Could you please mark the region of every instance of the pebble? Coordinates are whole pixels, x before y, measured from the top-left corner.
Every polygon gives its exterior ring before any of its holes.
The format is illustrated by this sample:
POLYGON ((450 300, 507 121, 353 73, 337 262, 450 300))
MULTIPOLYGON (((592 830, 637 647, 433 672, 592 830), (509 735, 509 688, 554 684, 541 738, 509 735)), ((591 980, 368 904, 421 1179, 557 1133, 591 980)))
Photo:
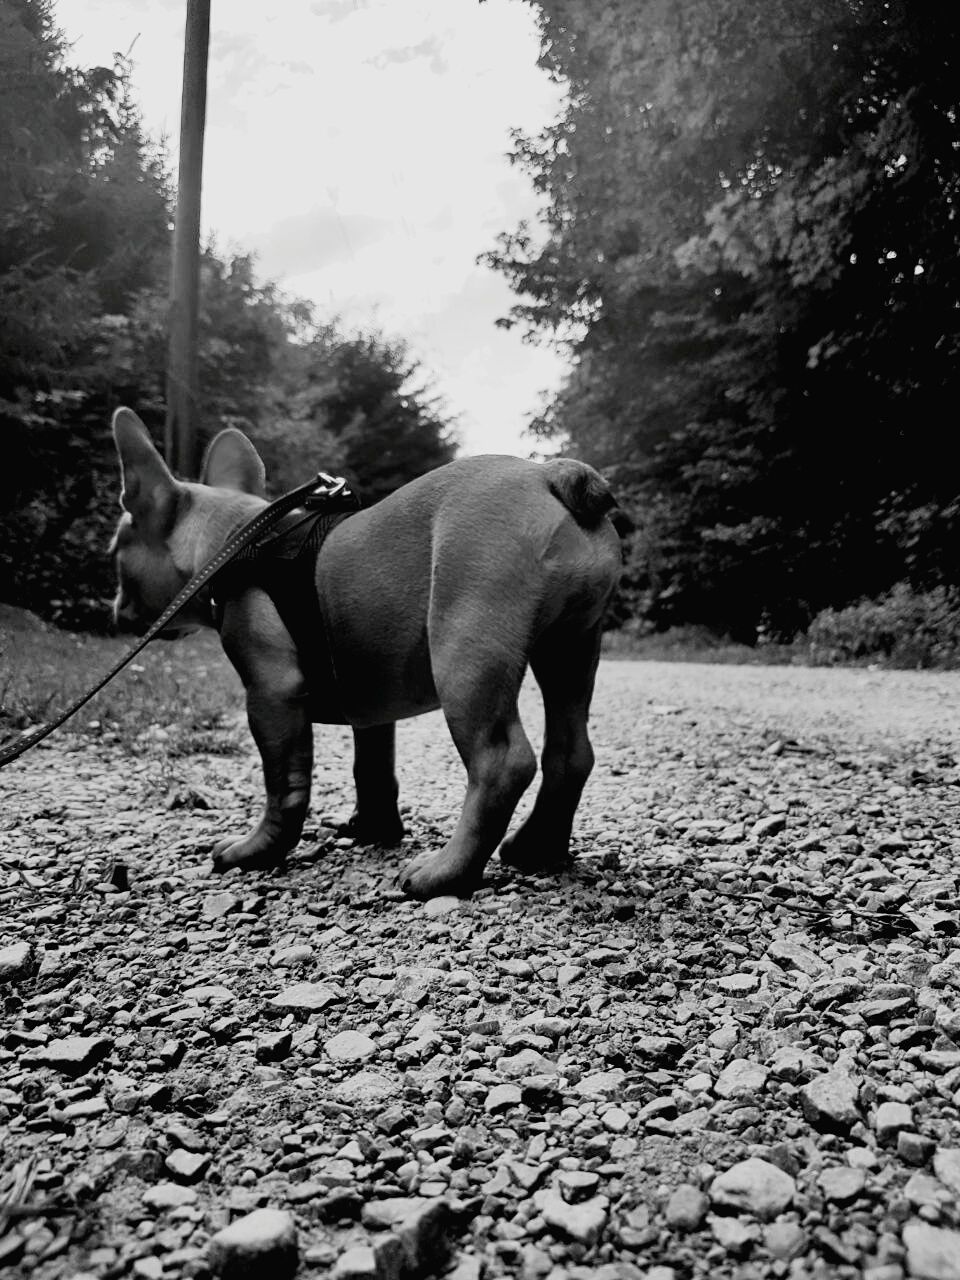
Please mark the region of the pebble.
POLYGON ((818 1177, 818 1182, 826 1199, 834 1203, 844 1205, 853 1201, 863 1192, 866 1182, 866 1174, 861 1168, 833 1166, 822 1170, 818 1177))
POLYGON ((845 1070, 837 1069, 820 1074, 800 1089, 800 1098, 804 1114, 811 1124, 824 1129, 848 1129, 860 1119, 858 1104, 859 1088, 857 1081, 845 1070))
POLYGON ((598 1192, 600 1178, 597 1173, 578 1170, 562 1171, 557 1175, 557 1184, 563 1199, 569 1204, 577 1204, 589 1200, 598 1192))
POLYGON ((44 1046, 32 1050, 23 1058, 35 1064, 51 1067, 67 1074, 76 1075, 84 1074, 113 1049, 113 1040, 104 1036, 69 1036, 52 1040, 44 1046))
POLYGON ((276 1008, 283 1009, 317 1012, 344 999, 343 993, 336 989, 322 983, 302 982, 288 987, 270 999, 269 1003, 276 1008))
POLYGON ((587 1246, 595 1242, 606 1223, 609 1202, 605 1196, 597 1196, 589 1200, 571 1205, 557 1192, 550 1188, 534 1193, 534 1201, 541 1216, 549 1228, 563 1237, 571 1239, 587 1246))
POLYGON ((960 1198, 960 1148, 942 1148, 934 1154, 933 1163, 934 1173, 941 1182, 960 1198))
POLYGON ((38 967, 33 946, 26 942, 17 942, 0 949, 0 982, 7 982, 14 983, 35 973, 38 967))
POLYGON ((207 1262, 214 1275, 229 1280, 287 1280, 295 1275, 298 1264, 297 1234, 293 1218, 288 1212, 262 1207, 253 1211, 216 1233, 210 1240, 207 1250, 207 1262))
POLYGON ((505 1109, 520 1104, 522 1095, 520 1086, 509 1083, 495 1085, 489 1089, 484 1100, 484 1110, 489 1113, 505 1109))
POLYGON ((900 1130, 909 1130, 913 1124, 913 1116, 911 1107, 901 1102, 885 1101, 878 1106, 872 1125, 879 1141, 885 1144, 895 1143, 900 1130))
POLYGON ((700 1228, 706 1216, 710 1204, 708 1196, 697 1187, 690 1184, 681 1184, 672 1192, 665 1209, 665 1217, 668 1225, 684 1233, 693 1232, 700 1228))
POLYGON ((709 1192, 713 1206, 748 1212, 761 1219, 771 1219, 788 1207, 794 1198, 796 1187, 793 1177, 769 1162, 755 1156, 734 1165, 713 1179, 709 1192))
POLYGON ((377 1053, 377 1045, 371 1038, 355 1030, 345 1030, 325 1041, 324 1051, 334 1062, 349 1063, 367 1060, 377 1053))
POLYGON ((725 1099, 739 1099, 754 1098, 763 1091, 769 1072, 767 1068, 755 1062, 740 1058, 731 1060, 723 1070, 714 1085, 714 1091, 718 1097, 725 1099))

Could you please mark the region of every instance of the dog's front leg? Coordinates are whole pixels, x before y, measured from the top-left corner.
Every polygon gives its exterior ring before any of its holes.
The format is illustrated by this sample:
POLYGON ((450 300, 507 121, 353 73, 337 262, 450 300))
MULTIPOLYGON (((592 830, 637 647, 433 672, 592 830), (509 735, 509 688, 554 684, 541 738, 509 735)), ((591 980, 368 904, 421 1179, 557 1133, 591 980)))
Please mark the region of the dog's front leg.
POLYGON ((306 683, 299 666, 295 648, 265 595, 252 591, 233 607, 227 607, 221 632, 223 647, 245 684, 249 726, 261 755, 266 794, 265 812, 256 828, 246 838, 222 840, 214 848, 214 871, 225 871, 235 866, 248 869, 274 866, 298 843, 309 804, 313 753, 313 737, 306 683))

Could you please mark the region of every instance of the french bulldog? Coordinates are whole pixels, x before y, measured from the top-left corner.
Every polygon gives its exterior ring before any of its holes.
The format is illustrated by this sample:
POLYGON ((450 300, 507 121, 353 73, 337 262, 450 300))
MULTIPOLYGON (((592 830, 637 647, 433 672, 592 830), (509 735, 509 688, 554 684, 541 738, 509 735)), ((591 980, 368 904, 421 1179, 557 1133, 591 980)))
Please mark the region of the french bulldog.
MULTIPOLYGON (((406 865, 400 887, 416 899, 473 892, 498 844, 502 861, 524 870, 558 870, 567 860, 573 818, 594 759, 587 729, 604 611, 619 577, 621 558, 615 500, 602 476, 585 464, 564 458, 536 463, 504 455, 469 457, 440 467, 336 525, 315 555, 303 592, 319 619, 313 643, 296 644, 269 592, 253 582, 202 593, 175 615, 168 636, 213 625, 245 688, 249 724, 262 758, 267 803, 260 822, 248 835, 222 840, 214 849, 215 870, 276 866, 300 839, 310 795, 314 722, 348 723, 354 732, 356 809, 345 830, 362 843, 398 844, 404 833, 397 802, 394 746, 396 720, 441 708, 467 774, 466 796, 456 829, 443 848, 406 865), (516 833, 503 840, 516 805, 536 774, 536 758, 518 716, 518 693, 528 664, 540 686, 546 711, 541 784, 532 811, 516 833)), ((266 505, 264 465, 251 442, 234 427, 221 431, 210 444, 198 484, 174 478, 135 412, 121 407, 112 419, 122 476, 121 517, 112 546, 120 584, 114 607, 118 626, 142 632, 225 541, 266 505)))

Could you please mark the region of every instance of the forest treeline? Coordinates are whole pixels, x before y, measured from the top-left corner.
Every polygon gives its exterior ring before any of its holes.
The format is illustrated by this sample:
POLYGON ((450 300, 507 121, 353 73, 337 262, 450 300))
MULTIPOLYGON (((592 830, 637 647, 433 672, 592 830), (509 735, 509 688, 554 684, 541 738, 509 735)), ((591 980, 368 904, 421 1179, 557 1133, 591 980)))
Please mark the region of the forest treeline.
POLYGON ((542 66, 566 88, 565 108, 555 124, 537 136, 516 135, 512 155, 545 196, 544 227, 522 226, 503 235, 487 259, 505 273, 520 298, 506 321, 567 347, 570 375, 533 425, 539 438, 603 467, 628 498, 638 524, 621 608, 657 628, 695 622, 742 639, 791 637, 824 611, 872 596, 905 626, 918 626, 918 599, 958 623, 955 589, 960 577, 960 487, 957 464, 960 286, 960 9, 954 4, 883 0, 530 0, 540 23, 542 66))
MULTIPOLYGON (((132 404, 162 439, 172 193, 163 151, 146 137, 123 59, 110 67, 71 67, 53 4, 42 0, 0 0, 0 459, 0 598, 72 627, 103 627, 114 576, 106 551, 117 514, 116 464, 109 429, 109 413, 120 403, 132 404)), ((265 457, 273 492, 289 488, 320 468, 347 473, 369 502, 454 456, 454 428, 402 341, 317 320, 308 304, 288 299, 272 284, 260 281, 251 257, 206 246, 203 252, 200 327, 200 425, 203 438, 230 423, 248 432, 265 457)))

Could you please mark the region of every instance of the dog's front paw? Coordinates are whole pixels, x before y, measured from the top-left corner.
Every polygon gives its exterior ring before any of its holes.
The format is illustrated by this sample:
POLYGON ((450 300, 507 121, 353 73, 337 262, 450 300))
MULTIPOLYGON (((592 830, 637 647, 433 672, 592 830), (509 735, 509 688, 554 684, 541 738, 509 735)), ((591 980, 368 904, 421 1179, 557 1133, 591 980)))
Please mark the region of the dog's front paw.
POLYGON ((265 840, 256 833, 244 839, 225 838, 216 844, 212 852, 212 869, 215 874, 223 874, 234 868, 245 870, 262 870, 277 867, 284 862, 287 849, 265 840))
POLYGON ((468 897, 482 884, 483 866, 465 861, 450 850, 448 846, 437 855, 422 855, 408 863, 401 873, 399 882, 401 890, 409 896, 419 900, 425 900, 440 896, 468 897))

